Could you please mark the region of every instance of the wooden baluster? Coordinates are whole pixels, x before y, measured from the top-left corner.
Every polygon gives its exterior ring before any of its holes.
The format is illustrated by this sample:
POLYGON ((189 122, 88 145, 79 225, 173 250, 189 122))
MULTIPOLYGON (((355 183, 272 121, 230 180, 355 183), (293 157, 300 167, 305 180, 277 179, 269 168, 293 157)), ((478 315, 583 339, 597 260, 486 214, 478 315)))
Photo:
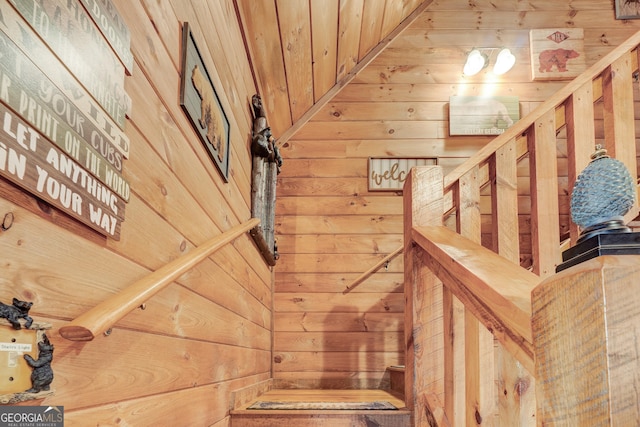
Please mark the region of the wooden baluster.
POLYGON ((534 123, 532 130, 528 135, 528 143, 530 162, 531 214, 531 230, 533 265, 533 272, 542 277, 546 277, 555 273, 555 266, 561 262, 559 231, 558 183, 557 174, 557 156, 555 126, 555 110, 550 110, 534 123))
POLYGON ((513 138, 509 143, 498 149, 490 161, 490 172, 492 211, 492 239, 493 251, 518 264, 520 260, 519 249, 518 196, 517 191, 517 165, 516 142, 513 138))
MULTIPOLYGON (((590 82, 577 89, 566 102, 565 117, 567 136, 568 169, 569 195, 571 195, 574 183, 577 177, 590 161, 590 156, 595 150, 594 108, 593 99, 593 84, 590 82)), ((575 246, 579 233, 578 226, 570 220, 570 230, 571 244, 575 246)))
POLYGON ((414 410, 414 426, 430 425, 431 416, 435 418, 439 425, 446 425, 446 416, 443 411, 442 404, 445 399, 443 315, 443 285, 424 263, 422 249, 414 245, 411 235, 412 228, 417 225, 441 225, 443 213, 443 180, 441 167, 437 166, 413 167, 405 181, 403 194, 404 212, 404 222, 405 326, 405 399, 408 408, 414 410))
MULTIPOLYGON (((520 264, 518 210, 516 141, 513 139, 498 150, 490 160, 490 173, 492 208, 492 229, 493 250, 516 265, 520 264)), ((498 345, 495 351, 496 355, 498 398, 498 415, 499 425, 508 426, 535 426, 535 413, 536 409, 535 392, 535 383, 532 373, 528 372, 502 345, 498 345)))
MULTIPOLYGON (((605 132, 605 146, 610 156, 617 159, 626 165, 632 177, 637 177, 634 108, 632 70, 632 51, 612 63, 603 73, 604 126, 605 132)), ((634 218, 638 212, 638 204, 636 198, 636 205, 624 219, 628 221, 634 218)))
MULTIPOLYGON (((465 417, 465 425, 481 424, 483 419, 491 417, 495 408, 495 400, 493 348, 493 336, 485 328, 480 326, 478 319, 467 308, 464 313, 465 389, 464 399, 465 417)), ((458 186, 458 199, 457 226, 459 234, 477 243, 481 243, 481 222, 479 176, 479 169, 477 165, 459 179, 458 186)), ((460 391, 455 391, 457 396, 460 391)))

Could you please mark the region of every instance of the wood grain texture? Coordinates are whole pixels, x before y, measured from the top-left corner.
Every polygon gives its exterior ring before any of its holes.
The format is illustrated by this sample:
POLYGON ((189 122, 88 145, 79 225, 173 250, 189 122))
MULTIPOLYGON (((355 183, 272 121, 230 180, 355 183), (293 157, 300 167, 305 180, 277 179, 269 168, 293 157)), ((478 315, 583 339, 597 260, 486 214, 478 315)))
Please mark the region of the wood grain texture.
POLYGON ((250 133, 251 117, 247 102, 256 91, 247 58, 237 53, 245 49, 232 1, 185 4, 115 1, 115 8, 131 31, 131 47, 135 60, 132 75, 124 78, 124 86, 134 105, 126 125, 126 136, 132 141, 130 157, 124 162, 123 175, 132 185, 121 241, 100 239, 85 229, 74 227, 50 206, 22 197, 9 188, 1 200, 2 212, 11 212, 16 219, 9 234, 3 231, 2 248, 6 256, 1 301, 15 296, 35 301, 34 317, 49 319, 56 325, 51 337, 54 346, 55 393, 50 402, 66 407, 65 419, 70 426, 91 423, 151 425, 209 425, 227 421, 231 391, 271 377, 271 269, 255 261, 257 252, 250 238, 242 237, 190 271, 148 301, 145 310, 135 310, 120 321, 109 338, 99 337, 90 345, 71 345, 57 334, 57 329, 84 310, 182 254, 191 251, 206 239, 249 218, 251 162, 245 136, 250 133), (178 30, 183 21, 189 21, 198 34, 201 51, 232 124, 231 180, 225 185, 210 163, 177 102, 180 47, 178 30))
POLYGON ((532 133, 529 139, 529 147, 531 166, 532 240, 532 254, 534 261, 533 272, 542 277, 547 277, 553 273, 556 267, 561 261, 559 234, 557 228, 557 220, 559 213, 558 200, 554 193, 558 187, 557 180, 557 171, 555 143, 555 132, 554 111, 545 114, 535 122, 532 133))
MULTIPOLYGON (((407 407, 414 411, 414 426, 427 425, 429 419, 445 400, 445 388, 453 373, 445 370, 445 359, 448 344, 444 334, 446 321, 450 316, 449 307, 445 304, 446 296, 443 292, 443 285, 425 263, 419 248, 413 245, 412 230, 415 226, 431 224, 442 225, 443 206, 441 181, 443 171, 437 166, 423 166, 411 170, 404 187, 403 200, 405 215, 404 233, 405 311, 405 395, 407 407)), ((448 413, 442 417, 452 419, 453 414, 448 413)))
POLYGON ((530 322, 530 292, 539 282, 539 277, 505 260, 496 254, 465 239, 444 227, 435 227, 415 227, 412 238, 429 254, 426 260, 429 266, 451 290, 483 323, 529 370, 533 371, 530 322), (495 279, 494 271, 501 271, 505 280, 495 279))
POLYGON ((114 296, 102 302, 73 320, 70 324, 60 329, 60 334, 65 338, 72 340, 85 341, 94 339, 97 334, 104 332, 133 309, 141 305, 176 279, 211 255, 220 248, 230 243, 241 234, 248 231, 260 222, 256 219, 251 219, 245 223, 235 227, 219 236, 213 238, 182 256, 168 263, 141 279, 130 285, 114 296))
MULTIPOLYGON (((590 160, 590 156, 589 152, 592 148, 592 141, 595 141, 595 132, 593 127, 589 126, 581 126, 577 124, 583 119, 589 122, 594 120, 594 106, 592 92, 593 88, 591 83, 586 83, 583 87, 579 88, 569 100, 566 105, 567 137, 567 141, 568 169, 567 173, 569 182, 573 183, 582 170, 586 167, 590 160)), ((575 244, 579 235, 579 231, 578 227, 575 223, 571 222, 570 227, 571 242, 575 244)), ((572 191, 572 187, 570 184, 569 195, 572 191)))
POLYGON ((337 52, 339 0, 311 0, 310 4, 311 10, 312 50, 313 66, 314 98, 317 102, 329 89, 333 87, 337 80, 337 52))
MULTIPOLYGON (((286 298, 307 297, 323 312, 293 301, 277 302, 288 309, 271 319, 273 272, 262 262, 251 239, 241 238, 182 277, 148 302, 146 310, 136 310, 120 321, 111 336, 94 340, 95 347, 73 345, 54 335, 57 393, 46 403, 66 405, 68 425, 85 425, 88 418, 97 424, 164 425, 229 425, 230 392, 271 378, 271 364, 280 366, 273 376, 291 383, 339 386, 374 386, 384 384, 385 366, 404 362, 404 351, 362 355, 361 350, 340 354, 301 352, 300 362, 276 364, 270 351, 272 329, 299 333, 303 344, 306 331, 321 335, 331 331, 360 334, 353 341, 369 342, 366 333, 413 334, 404 330, 398 264, 370 279, 346 300, 338 298, 347 283, 400 242, 402 208, 399 195, 377 197, 363 192, 368 156, 432 156, 449 159, 447 174, 489 143, 489 138, 450 138, 446 132, 449 94, 482 93, 487 73, 466 80, 460 77, 461 58, 478 41, 510 45, 519 59, 515 69, 495 85, 496 90, 520 97, 521 112, 531 112, 562 88, 559 83, 530 83, 527 71, 530 64, 519 39, 528 29, 557 22, 584 27, 588 62, 596 63, 638 28, 639 20, 615 21, 610 1, 599 0, 507 2, 432 1, 419 20, 392 41, 382 40, 389 47, 355 78, 342 94, 308 120, 319 122, 282 142, 286 165, 279 185, 289 193, 276 208, 283 217, 283 246, 291 256, 308 241, 301 258, 291 257, 288 265, 314 266, 313 255, 332 263, 332 271, 276 271, 275 281, 286 298), (90 391, 94 378, 104 392, 104 397, 90 391), (109 389, 109 373, 122 374, 109 389), (107 356, 109 369, 101 373, 97 369, 107 356), (426 122, 424 133, 417 130, 419 122, 426 122), (212 366, 218 352, 222 363, 212 366), (179 367, 188 372, 181 381, 179 367), (198 364, 208 370, 196 374, 198 364), (304 370, 310 360, 313 370, 304 370)), ((12 228, 2 232, 3 271, 1 301, 16 296, 35 301, 33 315, 64 324, 79 313, 218 233, 249 218, 251 166, 248 137, 251 127, 250 97, 259 91, 269 103, 268 113, 277 137, 287 131, 292 119, 275 1, 113 1, 131 32, 131 49, 135 60, 132 75, 124 78, 124 87, 134 106, 126 122, 126 136, 131 140, 131 155, 122 168, 132 191, 120 242, 105 239, 55 209, 3 183, 1 211, 16 216, 12 228), (231 124, 231 180, 224 185, 178 105, 180 42, 179 27, 189 21, 231 124)), ((322 25, 312 23, 315 101, 344 89, 336 79, 338 1, 322 1, 311 3, 311 14, 326 13, 336 20, 322 25)), ((418 1, 384 2, 381 35, 384 39, 418 5, 418 1)), ((491 214, 484 192, 479 199, 484 243, 491 231, 491 214)), ((529 187, 518 188, 518 210, 528 212, 529 187)), ((597 140, 604 138, 604 110, 595 108, 597 140)), ((526 214, 517 219, 525 236, 532 231, 526 214)), ((520 130, 506 138, 522 146, 520 130)), ((522 251, 532 251, 525 237, 519 239, 522 251)), ((519 177, 529 177, 528 166, 519 166, 519 177)), ((422 403, 438 402, 442 396, 426 396, 422 403)), ((368 43, 358 41, 358 57, 368 43)), ((514 387, 525 384, 505 375, 514 387)), ((563 193, 568 187, 560 183, 554 193, 563 193)), ((602 92, 594 81, 593 97, 602 92)), ((567 156, 557 144, 558 156, 567 156)))
MULTIPOLYGON (((518 206, 516 186, 517 169, 515 139, 497 151, 490 161, 492 202, 492 224, 500 224, 499 228, 494 227, 492 231, 492 248, 498 254, 516 264, 520 264, 520 252, 518 214, 520 207, 518 206)), ((497 419, 501 425, 515 425, 532 426, 536 424, 535 415, 536 408, 535 389, 535 381, 532 375, 505 349, 501 345, 497 345, 495 349, 497 387, 497 419)))
POLYGON ((349 1, 341 0, 340 5, 338 21, 338 46, 336 63, 337 67, 337 79, 340 80, 345 77, 358 62, 360 37, 363 17, 363 10, 364 0, 353 0, 349 1))
POLYGON ((285 69, 290 71, 286 73, 289 99, 292 121, 297 121, 314 103, 312 66, 313 60, 312 53, 309 49, 311 38, 310 6, 308 2, 294 3, 284 0, 275 0, 278 13, 280 36, 281 42, 284 47, 283 52, 285 69))
POLYGON ((635 344, 640 317, 637 301, 638 256, 604 256, 590 260, 549 278, 532 292, 533 315, 532 323, 537 364, 538 423, 551 424, 561 421, 584 426, 609 425, 634 425, 640 417, 634 383, 638 381, 638 356, 635 344))

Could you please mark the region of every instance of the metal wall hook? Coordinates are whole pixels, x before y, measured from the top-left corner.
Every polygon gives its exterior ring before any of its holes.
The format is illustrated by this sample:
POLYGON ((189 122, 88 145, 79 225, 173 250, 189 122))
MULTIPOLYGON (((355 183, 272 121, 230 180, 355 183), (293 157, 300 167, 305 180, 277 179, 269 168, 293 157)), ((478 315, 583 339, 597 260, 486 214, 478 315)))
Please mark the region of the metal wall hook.
POLYGON ((4 216, 2 223, 0 226, 1 227, 3 231, 5 231, 9 230, 12 226, 14 222, 14 216, 13 212, 7 212, 4 216))

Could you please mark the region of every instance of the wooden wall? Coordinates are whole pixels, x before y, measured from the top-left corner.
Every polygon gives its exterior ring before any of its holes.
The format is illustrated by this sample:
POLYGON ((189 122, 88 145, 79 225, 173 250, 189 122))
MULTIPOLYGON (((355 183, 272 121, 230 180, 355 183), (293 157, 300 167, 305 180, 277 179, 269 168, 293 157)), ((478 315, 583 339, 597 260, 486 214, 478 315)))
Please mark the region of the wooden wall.
POLYGON ((9 230, 0 231, 0 250, 2 257, 0 300, 9 303, 12 297, 33 301, 32 318, 54 325, 49 334, 54 347, 54 395, 34 404, 64 405, 66 426, 127 425, 227 426, 231 392, 271 378, 272 274, 247 233, 228 245, 147 302, 146 309, 135 310, 116 325, 110 336, 83 343, 64 340, 56 330, 109 296, 207 240, 250 218, 250 167, 251 97, 256 91, 232 0, 205 2, 197 0, 149 1, 113 0, 131 33, 131 50, 135 59, 133 74, 125 78, 125 89, 132 101, 132 113, 125 125, 131 144, 131 157, 124 162, 124 177, 131 183, 131 198, 127 206, 120 240, 106 239, 31 196, 1 180, 0 218, 12 213, 14 220, 9 230), (231 124, 230 182, 224 183, 179 105, 181 26, 188 20, 196 41, 231 124))
MULTIPOLYGON (((277 235, 281 258, 276 270, 275 299, 274 377, 282 381, 339 387, 386 385, 386 366, 403 363, 402 322, 402 256, 396 258, 385 268, 348 293, 343 293, 349 282, 402 244, 402 201, 399 194, 367 191, 367 157, 438 157, 445 174, 486 144, 491 137, 461 136, 451 137, 448 133, 448 105, 450 95, 519 96, 521 118, 567 83, 563 81, 538 82, 531 79, 528 30, 538 28, 584 28, 586 61, 589 66, 640 28, 640 20, 616 21, 611 0, 556 1, 542 0, 525 2, 499 1, 435 0, 428 9, 307 124, 283 145, 285 163, 278 182, 277 235), (517 59, 515 67, 501 78, 494 77, 487 69, 472 78, 461 75, 466 54, 474 47, 509 47, 517 59)), ((559 195, 567 207, 567 189, 559 188, 559 195)), ((528 203, 527 191, 520 194, 524 212, 528 203)), ((562 165, 563 147, 557 147, 562 165)))

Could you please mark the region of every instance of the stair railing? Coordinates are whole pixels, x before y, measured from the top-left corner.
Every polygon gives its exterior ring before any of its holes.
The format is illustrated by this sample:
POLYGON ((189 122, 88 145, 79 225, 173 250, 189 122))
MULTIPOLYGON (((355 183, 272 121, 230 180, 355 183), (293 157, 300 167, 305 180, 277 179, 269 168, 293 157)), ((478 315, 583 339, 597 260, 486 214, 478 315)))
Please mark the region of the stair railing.
POLYGON ((253 218, 244 223, 240 224, 217 236, 132 284, 84 313, 59 330, 61 336, 71 341, 91 341, 96 336, 108 330, 118 321, 134 309, 138 307, 175 280, 216 251, 259 224, 259 219, 253 218))
MULTIPOLYGON (((406 398, 408 407, 414 410, 415 425, 478 425, 484 420, 496 420, 501 425, 536 425, 536 408, 533 352, 531 346, 531 288, 555 273, 555 267, 562 261, 560 241, 567 235, 574 244, 580 230, 570 221, 569 198, 577 175, 588 163, 596 142, 601 142, 611 156, 625 163, 633 177, 637 177, 633 88, 638 76, 639 31, 445 177, 438 165, 413 168, 404 188, 405 242, 405 282, 406 398)), ((635 218, 639 211, 637 202, 625 219, 635 218)))

